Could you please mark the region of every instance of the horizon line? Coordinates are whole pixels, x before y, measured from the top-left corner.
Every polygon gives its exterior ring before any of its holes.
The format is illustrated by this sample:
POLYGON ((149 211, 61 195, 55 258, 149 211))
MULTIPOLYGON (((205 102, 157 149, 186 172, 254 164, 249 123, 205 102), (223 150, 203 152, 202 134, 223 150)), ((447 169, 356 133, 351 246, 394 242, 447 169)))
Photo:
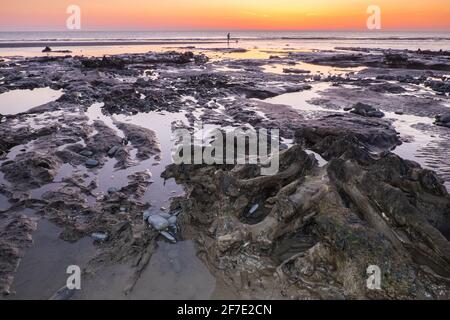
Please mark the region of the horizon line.
POLYGON ((247 29, 220 28, 206 29, 132 29, 123 29, 93 28, 88 28, 80 30, 69 30, 64 28, 58 29, 44 29, 34 30, 26 28, 22 29, 4 29, 0 27, 0 32, 66 32, 70 33, 89 32, 224 32, 228 31, 235 32, 366 32, 370 33, 385 32, 450 32, 450 29, 431 28, 427 29, 423 28, 386 28, 375 30, 369 30, 365 28, 356 28, 348 29, 344 28, 330 29, 255 29, 251 28, 247 29))

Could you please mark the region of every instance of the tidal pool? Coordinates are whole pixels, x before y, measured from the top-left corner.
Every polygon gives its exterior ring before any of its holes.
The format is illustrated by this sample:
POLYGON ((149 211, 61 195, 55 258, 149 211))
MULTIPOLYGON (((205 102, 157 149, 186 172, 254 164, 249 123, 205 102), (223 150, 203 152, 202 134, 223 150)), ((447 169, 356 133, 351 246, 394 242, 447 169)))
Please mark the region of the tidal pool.
POLYGON ((23 90, 14 90, 6 92, 0 95, 0 114, 7 115, 13 115, 21 113, 26 112, 35 107, 43 105, 47 103, 52 102, 58 99, 63 94, 62 90, 55 90, 47 87, 45 88, 40 88, 32 90, 27 89, 23 90))

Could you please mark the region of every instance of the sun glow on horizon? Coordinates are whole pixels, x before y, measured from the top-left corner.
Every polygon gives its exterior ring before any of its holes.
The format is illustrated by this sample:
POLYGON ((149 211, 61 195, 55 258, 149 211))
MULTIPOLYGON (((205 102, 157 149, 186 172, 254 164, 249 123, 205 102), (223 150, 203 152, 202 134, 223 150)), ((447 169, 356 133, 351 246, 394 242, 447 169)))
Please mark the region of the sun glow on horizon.
POLYGON ((226 0, 222 1, 190 0, 167 0, 163 1, 149 0, 70 0, 55 1, 49 0, 22 0, 8 1, 4 0, 0 13, 0 30, 64 30, 67 17, 66 8, 73 3, 81 8, 83 29, 88 30, 180 30, 184 29, 195 30, 347 30, 365 30, 367 15, 366 10, 369 5, 377 3, 382 11, 382 29, 431 30, 450 30, 450 7, 447 0, 396 0, 339 0, 226 0))

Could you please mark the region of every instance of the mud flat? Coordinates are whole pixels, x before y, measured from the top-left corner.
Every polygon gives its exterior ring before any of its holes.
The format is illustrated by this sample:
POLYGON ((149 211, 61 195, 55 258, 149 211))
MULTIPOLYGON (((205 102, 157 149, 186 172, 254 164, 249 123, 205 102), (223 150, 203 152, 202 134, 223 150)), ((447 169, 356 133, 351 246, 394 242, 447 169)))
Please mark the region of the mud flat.
POLYGON ((58 298, 166 299, 251 298, 298 299, 316 298, 383 299, 449 299, 450 263, 450 197, 445 186, 450 187, 449 139, 450 131, 449 69, 448 52, 423 52, 342 48, 338 51, 290 52, 276 56, 252 58, 248 51, 243 59, 236 56, 240 53, 218 48, 211 50, 153 52, 90 58, 74 56, 10 57, 0 62, 0 288, 4 299, 51 298, 64 284, 64 271, 70 263, 82 267, 83 290, 75 292, 62 291, 58 298), (171 160, 175 128, 185 128, 195 133, 194 123, 202 120, 205 130, 218 128, 227 131, 237 128, 280 129, 281 139, 280 171, 273 176, 261 176, 258 165, 174 165, 171 160), (369 290, 366 285, 366 269, 376 264, 382 272, 382 290, 369 290), (220 52, 222 59, 209 59, 208 55, 220 52), (48 276, 49 264, 57 277, 48 276), (46 287, 33 285, 45 281, 46 287), (42 100, 34 99, 42 91, 42 100))

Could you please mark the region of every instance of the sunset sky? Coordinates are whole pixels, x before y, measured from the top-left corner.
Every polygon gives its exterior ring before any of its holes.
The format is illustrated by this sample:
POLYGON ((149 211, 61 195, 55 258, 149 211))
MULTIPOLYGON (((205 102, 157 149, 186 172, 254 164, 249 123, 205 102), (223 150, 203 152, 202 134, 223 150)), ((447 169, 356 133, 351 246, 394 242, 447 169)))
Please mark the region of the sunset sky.
POLYGON ((312 30, 365 29, 368 15, 365 11, 370 4, 380 5, 382 12, 382 29, 441 30, 450 30, 450 11, 449 0, 245 0, 69 0, 2 0, 0 7, 0 31, 25 30, 65 30, 67 16, 66 9, 70 4, 78 5, 82 11, 82 30, 235 30, 242 29, 265 30, 312 30))

